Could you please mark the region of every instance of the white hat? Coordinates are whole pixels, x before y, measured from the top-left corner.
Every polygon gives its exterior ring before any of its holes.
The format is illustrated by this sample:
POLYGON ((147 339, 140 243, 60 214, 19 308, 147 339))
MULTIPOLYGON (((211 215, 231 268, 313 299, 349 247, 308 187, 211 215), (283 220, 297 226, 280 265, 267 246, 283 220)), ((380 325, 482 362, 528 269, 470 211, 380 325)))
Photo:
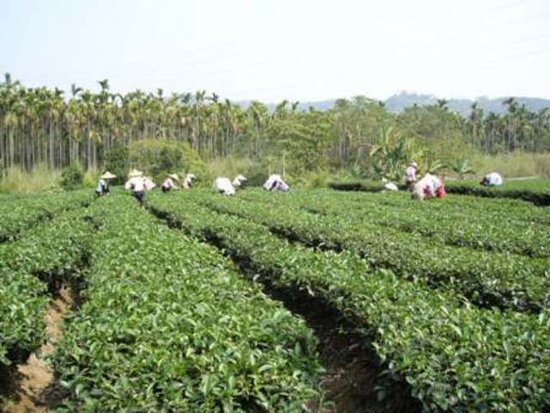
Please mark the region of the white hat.
POLYGON ((102 175, 101 176, 100 178, 105 179, 111 179, 116 178, 116 175, 113 174, 108 171, 106 172, 102 175))
POLYGON ((417 163, 413 161, 410 165, 411 166, 415 168, 419 167, 418 166, 418 164, 417 163))
POLYGON ((173 179, 175 180, 179 180, 179 176, 176 174, 169 174, 168 177, 173 179))
POLYGON ((136 169, 134 169, 129 173, 129 177, 139 177, 143 175, 144 174, 140 171, 136 169))

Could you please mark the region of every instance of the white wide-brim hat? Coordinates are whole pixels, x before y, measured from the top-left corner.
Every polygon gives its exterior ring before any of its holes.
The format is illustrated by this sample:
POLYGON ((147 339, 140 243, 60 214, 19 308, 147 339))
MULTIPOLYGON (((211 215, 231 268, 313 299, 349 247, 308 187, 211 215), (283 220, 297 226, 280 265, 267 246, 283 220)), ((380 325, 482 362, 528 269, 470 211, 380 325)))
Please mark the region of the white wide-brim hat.
POLYGON ((130 170, 129 177, 139 177, 143 175, 144 174, 140 171, 136 169, 133 169, 131 172, 130 170))
POLYGON ((176 174, 169 174, 168 177, 173 179, 175 180, 179 180, 179 176, 176 174))
POLYGON ((116 178, 116 175, 113 174, 108 171, 106 172, 102 175, 101 176, 102 179, 112 179, 116 178))

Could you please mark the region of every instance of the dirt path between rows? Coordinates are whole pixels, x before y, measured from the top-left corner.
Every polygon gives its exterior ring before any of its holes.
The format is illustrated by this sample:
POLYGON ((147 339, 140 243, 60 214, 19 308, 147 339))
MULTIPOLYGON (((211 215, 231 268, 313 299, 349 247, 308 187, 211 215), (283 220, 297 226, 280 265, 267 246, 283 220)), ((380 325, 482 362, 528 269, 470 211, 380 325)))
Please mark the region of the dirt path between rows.
POLYGON ((318 348, 320 359, 326 371, 321 378, 321 385, 331 403, 321 409, 317 402, 312 402, 309 407, 311 411, 325 413, 401 413, 419 413, 421 409, 420 403, 410 396, 409 390, 405 384, 389 380, 385 382, 382 376, 383 367, 378 363, 376 354, 365 336, 357 332, 353 326, 345 321, 339 312, 323 301, 297 289, 276 287, 264 284, 264 292, 272 298, 283 303, 286 308, 294 314, 303 317, 308 327, 312 329, 318 340, 318 348), (386 395, 383 401, 379 399, 382 388, 386 395))
POLYGON ((70 310, 74 302, 73 298, 72 289, 64 287, 60 290, 56 299, 52 302, 48 311, 45 317, 47 341, 36 353, 31 354, 26 363, 19 366, 18 371, 22 378, 15 393, 16 402, 8 406, 7 413, 47 412, 46 392, 50 385, 52 385, 54 376, 50 365, 45 359, 54 352, 55 343, 62 337, 62 329, 63 321, 66 315, 70 310))
MULTIPOLYGON (((321 363, 326 370, 320 381, 321 388, 329 400, 312 400, 307 407, 308 411, 322 413, 419 413, 422 409, 420 402, 412 397, 408 385, 397 377, 384 376, 385 367, 380 364, 374 348, 367 335, 356 328, 363 323, 350 316, 345 317, 329 303, 312 295, 295 285, 277 286, 271 281, 277 274, 263 273, 261 268, 256 267, 249 257, 241 255, 225 246, 222 239, 217 234, 208 231, 196 239, 214 246, 235 263, 237 269, 245 278, 254 280, 262 285, 263 292, 272 299, 280 302, 289 311, 295 315, 302 317, 318 339, 318 350, 321 363)), ((152 213, 172 228, 185 231, 184 225, 176 220, 171 220, 168 214, 153 208, 152 213)))

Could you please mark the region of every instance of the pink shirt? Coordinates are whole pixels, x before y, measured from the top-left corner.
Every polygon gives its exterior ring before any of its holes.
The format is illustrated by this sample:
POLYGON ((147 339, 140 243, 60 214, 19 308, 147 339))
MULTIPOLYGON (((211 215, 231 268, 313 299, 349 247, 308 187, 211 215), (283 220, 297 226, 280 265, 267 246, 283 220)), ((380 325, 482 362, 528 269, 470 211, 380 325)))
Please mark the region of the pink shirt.
POLYGON ((409 166, 406 170, 406 180, 408 181, 412 181, 416 180, 416 168, 412 166, 409 166))
POLYGON ((169 179, 166 179, 162 185, 163 187, 168 188, 176 188, 172 179, 168 178, 169 179))

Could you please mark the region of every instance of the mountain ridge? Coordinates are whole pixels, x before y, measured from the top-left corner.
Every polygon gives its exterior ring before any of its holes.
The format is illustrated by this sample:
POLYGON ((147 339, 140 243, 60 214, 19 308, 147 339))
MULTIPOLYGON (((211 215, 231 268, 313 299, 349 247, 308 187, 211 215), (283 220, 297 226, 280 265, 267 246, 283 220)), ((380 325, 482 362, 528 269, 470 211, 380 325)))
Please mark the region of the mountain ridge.
MULTIPOLYGON (((478 108, 483 109, 485 113, 493 112, 497 114, 502 114, 506 112, 508 108, 502 103, 511 96, 492 98, 482 96, 474 99, 460 98, 454 98, 444 99, 447 103, 448 108, 466 117, 470 115, 471 111, 471 107, 474 102, 478 102, 478 108)), ((406 107, 411 107, 415 104, 422 106, 433 105, 437 103, 440 98, 434 95, 408 92, 399 92, 382 101, 388 110, 398 113, 403 111, 406 107)), ((550 108, 550 99, 526 97, 514 97, 519 105, 525 105, 530 111, 537 112, 545 108, 550 108)), ((332 108, 338 99, 328 99, 324 100, 299 102, 299 110, 305 111, 312 107, 318 110, 327 110, 332 108)), ((245 108, 253 101, 251 100, 236 102, 245 108)), ((271 110, 274 110, 277 105, 276 103, 269 103, 265 105, 271 110)))

